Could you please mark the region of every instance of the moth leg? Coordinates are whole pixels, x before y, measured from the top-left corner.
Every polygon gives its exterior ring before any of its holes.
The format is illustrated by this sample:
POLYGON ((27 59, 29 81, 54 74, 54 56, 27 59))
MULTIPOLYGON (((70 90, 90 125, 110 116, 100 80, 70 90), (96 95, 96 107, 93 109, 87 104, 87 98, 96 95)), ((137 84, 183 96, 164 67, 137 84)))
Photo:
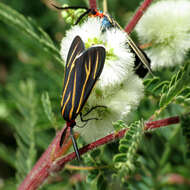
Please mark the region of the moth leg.
POLYGON ((108 108, 106 106, 98 105, 93 107, 88 111, 88 112, 83 115, 81 111, 80 114, 80 118, 82 122, 87 122, 91 120, 99 120, 99 118, 94 118, 84 119, 85 115, 86 116, 94 110, 98 108, 106 108, 104 109, 108 108))
POLYGON ((80 21, 81 19, 91 11, 91 9, 88 9, 88 10, 81 15, 80 15, 75 24, 76 26, 80 21))
POLYGON ((70 134, 72 141, 74 150, 76 154, 78 161, 81 161, 80 156, 80 154, 78 148, 77 143, 74 136, 73 129, 71 126, 70 130, 70 134))
POLYGON ((98 108, 105 108, 106 110, 107 106, 99 105, 96 106, 92 107, 88 112, 83 115, 84 117, 88 115, 89 113, 98 108))
POLYGON ((91 120, 98 120, 100 119, 93 117, 95 118, 84 119, 84 116, 87 114, 83 115, 82 112, 80 112, 80 118, 82 122, 87 122, 91 120))

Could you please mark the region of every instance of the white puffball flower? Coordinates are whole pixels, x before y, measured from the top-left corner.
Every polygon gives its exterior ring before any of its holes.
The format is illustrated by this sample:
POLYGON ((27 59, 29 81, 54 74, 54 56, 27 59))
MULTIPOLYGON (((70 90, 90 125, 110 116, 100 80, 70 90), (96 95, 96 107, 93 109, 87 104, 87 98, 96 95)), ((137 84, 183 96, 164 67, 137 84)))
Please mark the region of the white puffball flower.
POLYGON ((130 50, 127 44, 127 38, 125 32, 118 29, 111 29, 106 31, 102 34, 101 27, 101 18, 90 18, 82 24, 74 26, 70 30, 66 32, 66 36, 63 39, 61 43, 61 50, 60 52, 63 60, 66 60, 69 48, 75 36, 79 35, 86 46, 99 45, 97 44, 104 45, 106 52, 106 58, 103 71, 99 79, 98 85, 103 89, 106 87, 113 86, 119 83, 124 80, 128 74, 133 71, 134 59, 135 59, 134 55, 130 50))
MULTIPOLYGON (((101 138, 113 132, 114 130, 113 125, 112 123, 116 121, 121 119, 125 121, 126 122, 128 122, 128 117, 127 119, 128 114, 135 110, 143 96, 144 96, 144 88, 143 84, 142 79, 141 79, 133 73, 131 73, 128 77, 121 85, 116 87, 113 91, 109 96, 105 98, 103 93, 103 96, 95 97, 93 91, 88 100, 87 104, 82 111, 84 114, 86 111, 86 107, 90 108, 95 105, 105 105, 107 109, 103 108, 96 108, 98 109, 92 111, 86 118, 97 118, 100 120, 90 120, 85 127, 81 128, 75 128, 75 131, 79 132, 82 136, 85 141, 90 142, 97 140, 97 138, 101 138)), ((82 125, 84 124, 80 122, 80 118, 78 116, 77 120, 77 124, 82 125)))
POLYGON ((71 44, 73 40, 76 36, 80 36, 80 37, 84 43, 88 41, 89 38, 93 39, 98 37, 101 36, 101 32, 100 27, 101 29, 101 21, 100 23, 99 19, 94 19, 90 18, 92 19, 88 19, 88 21, 83 24, 79 25, 74 25, 76 26, 71 27, 71 29, 67 31, 65 37, 64 36, 61 42, 61 49, 60 53, 62 58, 66 62, 68 52, 71 44))
MULTIPOLYGON (((123 119, 125 120, 126 116, 133 110, 136 108, 144 94, 144 87, 142 81, 139 77, 134 74, 134 66, 135 56, 130 50, 127 43, 127 37, 125 32, 119 29, 115 28, 107 30, 103 33, 101 29, 101 24, 102 20, 99 18, 90 18, 81 25, 76 25, 66 32, 66 34, 61 43, 61 53, 62 59, 66 61, 67 55, 71 44, 76 35, 80 36, 85 45, 86 49, 94 45, 98 45, 99 44, 104 46, 106 50, 106 58, 103 70, 84 107, 82 110, 83 114, 87 113, 92 107, 99 106, 106 106, 106 108, 100 107, 94 110, 83 119, 98 118, 98 120, 90 120, 85 127, 81 128, 77 127, 76 126, 74 130, 79 132, 82 136, 87 142, 103 137, 108 134, 114 131, 112 123, 118 120, 123 119)), ((76 120, 77 125, 80 126, 84 125, 84 123, 80 121, 80 116, 78 116, 76 120)))
POLYGON ((174 65, 182 63, 184 59, 186 54, 190 47, 190 1, 186 0, 179 0, 177 1, 174 0, 170 1, 164 1, 158 2, 154 4, 148 9, 139 22, 136 27, 136 30, 140 39, 143 44, 149 43, 151 44, 150 48, 146 51, 148 55, 151 60, 151 66, 153 70, 157 70, 161 67, 175 66, 174 65))

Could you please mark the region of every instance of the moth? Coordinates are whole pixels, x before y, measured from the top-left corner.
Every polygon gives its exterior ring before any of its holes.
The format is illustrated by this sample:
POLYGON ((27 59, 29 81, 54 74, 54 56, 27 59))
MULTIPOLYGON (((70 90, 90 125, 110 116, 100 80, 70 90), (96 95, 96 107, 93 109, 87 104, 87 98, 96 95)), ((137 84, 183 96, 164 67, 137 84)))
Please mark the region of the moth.
POLYGON ((65 69, 65 72, 63 88, 61 104, 61 112, 62 116, 66 122, 66 127, 63 133, 61 138, 60 145, 63 145, 65 135, 67 130, 70 129, 70 134, 73 144, 74 149, 77 156, 78 160, 80 160, 80 156, 75 138, 73 132, 73 128, 76 124, 75 119, 79 115, 89 96, 95 84, 99 78, 103 69, 106 55, 106 51, 104 47, 100 45, 90 47, 86 50, 83 42, 79 36, 76 36, 73 41, 70 47, 67 57, 65 69))
MULTIPOLYGON (((144 51, 139 48, 128 34, 126 32, 126 34, 128 41, 129 46, 131 50, 135 55, 135 63, 134 68, 135 72, 139 77, 144 78, 149 71, 153 76, 153 74, 151 68, 151 62, 150 60, 144 51)), ((101 28, 103 33, 104 31, 114 27, 118 28, 121 30, 123 30, 121 26, 108 14, 101 11, 98 11, 98 9, 92 9, 82 6, 77 6, 59 7, 53 5, 56 9, 65 10, 72 9, 76 10, 78 9, 82 9, 87 10, 81 15, 80 15, 75 24, 78 24, 85 15, 87 15, 101 18, 102 20, 102 24, 101 28)))

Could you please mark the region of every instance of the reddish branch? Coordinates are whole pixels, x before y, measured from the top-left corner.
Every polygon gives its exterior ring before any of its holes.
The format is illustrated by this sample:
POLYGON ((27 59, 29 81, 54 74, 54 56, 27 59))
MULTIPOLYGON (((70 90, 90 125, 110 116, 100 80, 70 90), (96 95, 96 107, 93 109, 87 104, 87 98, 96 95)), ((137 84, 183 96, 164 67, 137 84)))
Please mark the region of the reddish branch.
POLYGON ((52 150, 53 150, 58 146, 61 135, 64 130, 64 127, 62 130, 57 133, 55 138, 54 138, 52 142, 47 149, 43 154, 41 157, 30 172, 22 183, 19 187, 18 189, 21 190, 33 190, 38 188, 45 180, 49 175, 49 168, 51 167, 52 161, 51 163, 52 150))
POLYGON ((146 10, 152 2, 154 0, 144 0, 144 1, 139 8, 129 23, 126 27, 125 30, 129 35, 134 28, 140 19, 143 15, 146 10))
POLYGON ((179 116, 174 116, 176 117, 172 117, 160 120, 154 121, 153 121, 146 123, 145 127, 145 131, 146 130, 162 127, 165 126, 179 123, 179 116))
MULTIPOLYGON (((64 157, 62 157, 62 156, 71 145, 71 140, 70 140, 65 144, 63 148, 60 148, 59 145, 61 135, 65 128, 62 129, 62 130, 58 132, 56 136, 45 152, 43 154, 31 171, 27 176, 18 189, 21 190, 34 190, 44 183, 44 182, 51 174, 51 173, 59 171, 63 169, 65 164, 70 161, 76 158, 76 154, 74 152, 69 154, 64 157)), ((125 134, 125 133, 128 129, 127 128, 115 133, 113 133, 83 147, 83 148, 79 149, 80 155, 84 155, 83 154, 100 146, 111 142, 112 141, 122 138, 125 134)), ((156 121, 152 121, 145 124, 145 130, 148 130, 166 126, 179 123, 180 121, 179 116, 174 116, 176 117, 172 117, 161 120, 156 121)))
MULTIPOLYGON (((153 0, 144 0, 144 1, 139 8, 129 23, 126 27, 125 30, 129 35, 134 28, 140 19, 143 15, 147 8, 149 7, 153 0)), ((95 9, 97 8, 96 1, 97 0, 89 0, 89 5, 92 10, 94 8, 95 9)))
POLYGON ((89 7, 92 9, 96 9, 97 8, 96 1, 97 0, 89 0, 89 7))

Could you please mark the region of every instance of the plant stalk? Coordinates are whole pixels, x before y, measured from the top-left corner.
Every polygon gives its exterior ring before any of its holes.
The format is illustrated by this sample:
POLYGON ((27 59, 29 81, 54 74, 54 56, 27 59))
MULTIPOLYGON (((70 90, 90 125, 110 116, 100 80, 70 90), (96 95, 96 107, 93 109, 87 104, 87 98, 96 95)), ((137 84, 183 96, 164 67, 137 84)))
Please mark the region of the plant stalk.
MULTIPOLYGON (((76 156, 75 152, 69 154, 65 156, 62 156, 65 151, 64 152, 60 146, 60 141, 61 135, 65 128, 64 128, 58 132, 52 142, 35 165, 21 184, 18 188, 18 190, 36 190, 39 186, 43 184, 46 179, 53 173, 55 173, 63 169, 66 163, 70 162, 71 161, 76 158, 76 156)), ((125 128, 116 133, 116 132, 106 136, 87 145, 79 149, 80 156, 98 147, 111 142, 112 141, 122 138, 125 134, 125 133, 128 129, 129 128, 125 128)), ((172 117, 156 121, 153 121, 145 123, 145 130, 149 130, 167 126, 169 125, 176 124, 180 122, 180 120, 179 116, 174 116, 176 117, 172 117)), ((66 145, 68 147, 64 149, 68 149, 72 144, 70 139, 66 145)), ((69 135, 67 135, 68 137, 69 139, 69 135)))
POLYGON ((143 15, 144 13, 150 5, 151 4, 153 0, 144 0, 144 1, 136 12, 134 16, 132 18, 128 24, 125 28, 125 31, 129 34, 130 34, 140 19, 143 15))
POLYGON ((89 7, 92 9, 96 9, 97 8, 96 1, 97 0, 89 0, 89 7))

